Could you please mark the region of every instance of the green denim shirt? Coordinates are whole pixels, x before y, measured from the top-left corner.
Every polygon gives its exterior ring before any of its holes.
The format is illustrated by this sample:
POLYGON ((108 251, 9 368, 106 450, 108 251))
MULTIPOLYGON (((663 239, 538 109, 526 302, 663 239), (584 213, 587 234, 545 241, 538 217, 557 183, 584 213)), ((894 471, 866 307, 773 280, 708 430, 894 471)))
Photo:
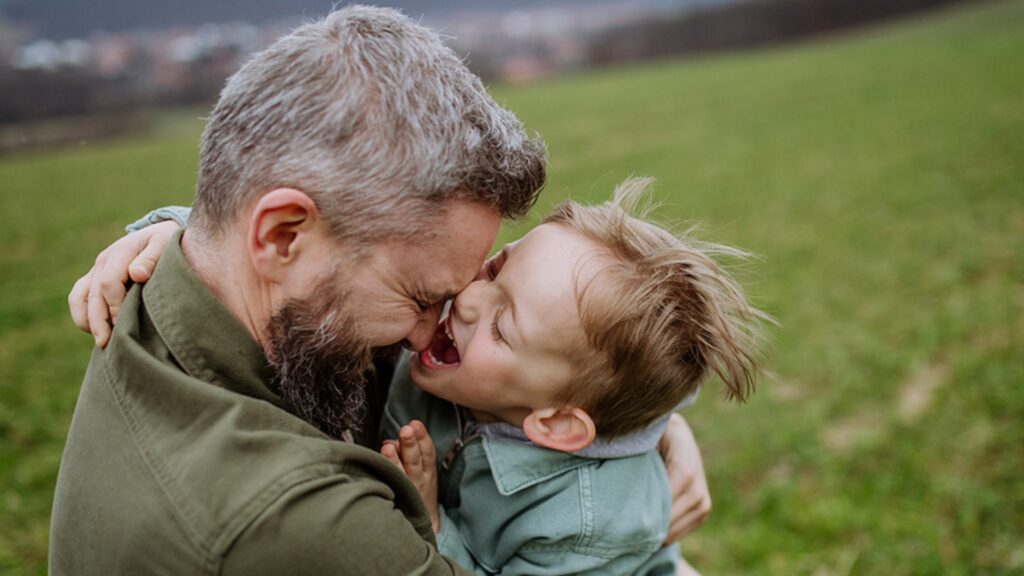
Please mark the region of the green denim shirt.
POLYGON ((174 574, 260 575, 351 574, 454 574, 462 570, 437 553, 428 515, 413 485, 389 462, 373 450, 333 440, 291 413, 274 390, 265 356, 251 335, 194 274, 180 249, 180 230, 162 257, 150 282, 130 289, 108 347, 94 350, 79 397, 57 479, 50 538, 50 573, 55 575, 174 574))
POLYGON ((409 379, 408 354, 396 369, 382 420, 381 436, 396 439, 399 428, 414 418, 424 422, 437 448, 441 513, 438 550, 478 574, 531 575, 591 574, 622 575, 626 574, 671 575, 677 573, 678 547, 662 547, 672 509, 665 467, 655 451, 617 459, 585 458, 523 442, 477 434, 464 420, 462 410, 417 388, 409 379))

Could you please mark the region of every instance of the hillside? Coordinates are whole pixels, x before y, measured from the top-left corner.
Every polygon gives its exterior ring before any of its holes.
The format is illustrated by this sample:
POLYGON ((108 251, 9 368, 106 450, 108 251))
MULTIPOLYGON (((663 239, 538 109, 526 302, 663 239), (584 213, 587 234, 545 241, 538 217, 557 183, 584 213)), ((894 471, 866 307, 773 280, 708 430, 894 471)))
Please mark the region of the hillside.
MULTIPOLYGON (((628 174, 656 176, 660 214, 669 221, 701 221, 708 237, 756 252, 760 260, 737 272, 759 304, 779 320, 767 362, 772 374, 746 406, 730 406, 711 385, 687 414, 704 451, 715 507, 709 524, 682 542, 683 554, 705 574, 932 574, 1021 573, 1024 564, 1024 288, 1024 72, 1024 0, 963 5, 829 40, 770 51, 653 64, 571 77, 523 88, 495 88, 496 97, 547 138, 552 177, 536 214, 567 196, 599 202, 628 174)), ((65 294, 97 253, 133 219, 156 205, 190 202, 202 112, 169 113, 156 134, 140 139, 85 144, 74 150, 0 158, 0 347, 0 574, 44 574, 50 501, 62 447, 91 342, 70 325, 65 294)), ((515 238, 528 224, 503 230, 502 240, 515 238)))

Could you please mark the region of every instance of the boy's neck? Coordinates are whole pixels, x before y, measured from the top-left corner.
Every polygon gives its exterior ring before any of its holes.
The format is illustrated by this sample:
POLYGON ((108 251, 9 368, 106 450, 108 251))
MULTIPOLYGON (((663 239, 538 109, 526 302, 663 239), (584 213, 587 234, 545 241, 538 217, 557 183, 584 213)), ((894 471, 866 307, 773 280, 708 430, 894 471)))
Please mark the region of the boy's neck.
POLYGON ((472 409, 468 409, 474 420, 480 423, 487 423, 504 422, 512 425, 521 427, 521 423, 510 422, 489 413, 472 409))

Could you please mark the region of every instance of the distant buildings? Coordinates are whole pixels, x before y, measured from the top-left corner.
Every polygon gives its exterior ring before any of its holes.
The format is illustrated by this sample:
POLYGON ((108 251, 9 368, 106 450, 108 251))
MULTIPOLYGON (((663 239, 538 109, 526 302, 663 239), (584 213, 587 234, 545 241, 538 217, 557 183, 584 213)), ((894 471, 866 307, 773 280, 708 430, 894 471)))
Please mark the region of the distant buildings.
MULTIPOLYGON (((516 83, 531 81, 568 70, 661 57, 769 45, 945 3, 953 0, 833 0, 825 4, 818 0, 615 0, 502 11, 463 11, 423 21, 440 32, 457 52, 465 55, 469 66, 486 80, 516 83)), ((0 104, 0 125, 33 118, 79 115, 91 112, 121 112, 147 104, 207 102, 216 97, 224 81, 246 58, 301 22, 299 18, 259 25, 241 22, 93 35, 87 38, 56 41, 32 37, 31 32, 0 17, 0 104)))
MULTIPOLYGON (((0 21, 0 56, 0 67, 37 74, 70 74, 93 77, 99 82, 117 80, 118 90, 130 90, 132 100, 167 102, 203 100, 214 97, 228 75, 238 68, 244 59, 298 23, 298 19, 261 25, 240 22, 165 29, 95 34, 90 37, 57 41, 30 37, 24 30, 17 33, 11 24, 0 21)), ((664 0, 645 2, 594 3, 565 7, 526 9, 504 13, 463 12, 425 23, 441 31, 456 50, 467 55, 470 66, 490 81, 523 82, 587 65, 587 43, 593 35, 614 26, 631 23, 650 15, 664 0)))
POLYGON ((588 66, 589 45, 595 35, 615 27, 637 22, 657 14, 659 4, 644 2, 620 2, 611 4, 599 3, 516 10, 504 13, 467 12, 454 15, 440 29, 451 38, 452 47, 467 55, 470 65, 479 73, 489 79, 511 82, 525 82, 566 70, 576 69, 588 66))

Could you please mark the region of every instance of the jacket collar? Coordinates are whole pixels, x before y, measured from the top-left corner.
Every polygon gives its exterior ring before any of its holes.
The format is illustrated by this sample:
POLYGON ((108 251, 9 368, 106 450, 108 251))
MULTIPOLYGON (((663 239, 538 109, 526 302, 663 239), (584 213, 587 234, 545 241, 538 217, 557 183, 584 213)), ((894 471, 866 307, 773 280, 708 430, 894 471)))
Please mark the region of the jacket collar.
POLYGON ((668 423, 667 415, 646 429, 611 440, 598 439, 585 449, 572 453, 568 453, 549 449, 532 443, 519 427, 503 422, 475 424, 483 439, 484 450, 500 494, 509 495, 594 461, 635 456, 655 450, 658 442, 668 423))
POLYGON ((510 495, 587 464, 593 460, 566 453, 547 449, 528 442, 490 436, 485 434, 482 439, 483 448, 499 493, 506 496, 510 495))
POLYGON ((142 296, 145 308, 152 319, 157 332, 164 341, 176 361, 189 375, 199 380, 248 396, 264 400, 284 409, 285 404, 272 385, 273 373, 262 349, 249 332, 198 277, 187 261, 181 248, 183 230, 179 230, 170 241, 151 278, 143 287, 142 296))

